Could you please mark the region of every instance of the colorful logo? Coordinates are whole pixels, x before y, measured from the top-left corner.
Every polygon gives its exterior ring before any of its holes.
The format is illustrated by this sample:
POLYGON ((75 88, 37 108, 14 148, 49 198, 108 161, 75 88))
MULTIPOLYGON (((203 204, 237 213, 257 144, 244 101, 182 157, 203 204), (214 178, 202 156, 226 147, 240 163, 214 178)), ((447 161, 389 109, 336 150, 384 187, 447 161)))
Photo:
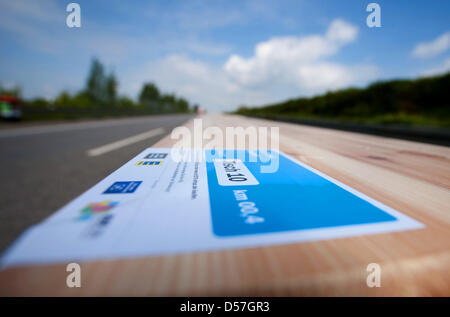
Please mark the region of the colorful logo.
POLYGON ((89 204, 81 210, 81 214, 79 218, 77 219, 82 220, 86 220, 91 218, 92 216, 106 213, 107 212, 113 208, 118 205, 119 202, 106 200, 108 201, 104 201, 95 203, 91 203, 89 204))
POLYGON ((142 182, 143 181, 123 181, 119 182, 116 182, 111 185, 103 194, 119 194, 126 193, 126 194, 135 192, 142 182))
POLYGON ((166 153, 152 153, 148 154, 148 155, 143 158, 145 159, 164 159, 166 158, 168 154, 166 153))
POLYGON ((156 166, 161 164, 163 162, 161 161, 139 161, 134 165, 147 166, 156 166))

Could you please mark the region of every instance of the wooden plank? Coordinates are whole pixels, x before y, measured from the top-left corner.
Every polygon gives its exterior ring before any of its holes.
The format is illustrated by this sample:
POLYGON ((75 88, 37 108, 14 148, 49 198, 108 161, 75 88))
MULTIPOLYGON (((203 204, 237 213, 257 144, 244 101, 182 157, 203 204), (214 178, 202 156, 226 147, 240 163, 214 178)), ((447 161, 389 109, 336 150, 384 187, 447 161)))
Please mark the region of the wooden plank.
MULTIPOLYGON (((426 228, 422 229, 328 240, 242 249, 105 261, 82 262, 82 288, 67 288, 65 265, 54 265, 10 268, 0 273, 0 295, 38 295, 87 296, 98 295, 115 296, 119 295, 182 296, 240 295, 273 296, 333 295, 380 296, 450 296, 450 149, 445 147, 360 134, 228 115, 207 115, 202 117, 204 127, 217 126, 223 129, 228 126, 256 127, 265 126, 278 126, 280 130, 280 149, 326 174, 425 224, 426 228), (366 284, 366 266, 373 262, 380 264, 382 269, 382 288, 369 288, 366 284)), ((169 136, 159 142, 153 147, 169 147, 175 143, 169 136)), ((185 125, 192 130, 193 120, 185 125)))

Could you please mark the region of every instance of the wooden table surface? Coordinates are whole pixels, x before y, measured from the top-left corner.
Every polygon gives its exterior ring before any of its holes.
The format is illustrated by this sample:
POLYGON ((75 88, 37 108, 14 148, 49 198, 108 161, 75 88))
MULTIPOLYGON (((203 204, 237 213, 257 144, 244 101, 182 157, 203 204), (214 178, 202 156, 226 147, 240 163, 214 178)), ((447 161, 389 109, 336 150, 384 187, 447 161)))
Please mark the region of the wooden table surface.
MULTIPOLYGON (((280 127, 280 150, 355 189, 425 224, 426 228, 405 231, 263 247, 106 261, 82 262, 82 288, 67 288, 66 283, 67 272, 65 264, 9 268, 0 273, 0 295, 63 296, 257 296, 450 296, 450 148, 401 140, 306 126, 220 114, 202 116, 204 128, 208 126, 280 127), (374 262, 381 266, 381 287, 370 288, 366 286, 367 265, 374 262)), ((176 142, 167 136, 153 147, 169 147, 176 142)), ((185 125, 192 129, 192 120, 185 125)))

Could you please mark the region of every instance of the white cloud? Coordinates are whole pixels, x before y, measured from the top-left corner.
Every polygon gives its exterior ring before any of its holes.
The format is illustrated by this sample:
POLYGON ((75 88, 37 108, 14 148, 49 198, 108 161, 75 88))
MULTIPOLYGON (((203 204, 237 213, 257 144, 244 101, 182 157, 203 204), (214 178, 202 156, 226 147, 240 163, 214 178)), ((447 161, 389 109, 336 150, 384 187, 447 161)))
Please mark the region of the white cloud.
POLYGON ((450 58, 448 58, 445 60, 439 65, 435 67, 429 69, 421 73, 422 76, 433 76, 450 72, 450 58))
POLYGON ((137 94, 143 82, 153 80, 165 91, 172 91, 206 107, 210 111, 218 111, 231 110, 240 104, 255 105, 261 105, 303 95, 310 95, 348 86, 365 84, 369 79, 373 79, 377 75, 378 69, 371 65, 344 65, 329 61, 325 59, 336 54, 342 46, 355 41, 357 34, 357 28, 342 20, 334 20, 324 35, 315 35, 303 37, 279 37, 257 44, 255 48, 255 55, 247 59, 237 55, 230 56, 223 66, 209 64, 202 61, 193 59, 185 55, 170 55, 160 59, 149 62, 147 66, 138 72, 128 74, 123 82, 128 85, 125 89, 137 94))
POLYGON ((426 42, 417 44, 413 50, 412 55, 415 57, 423 58, 427 58, 436 56, 450 48, 450 32, 446 32, 430 42, 426 42))
POLYGON ((243 103, 252 104, 257 104, 267 102, 271 97, 263 91, 253 91, 241 88, 229 80, 227 76, 220 67, 217 67, 198 60, 194 60, 184 55, 170 55, 161 59, 149 62, 141 71, 125 75, 124 85, 123 89, 136 95, 138 94, 143 82, 150 81, 154 81, 160 88, 164 92, 172 92, 185 97, 193 103, 198 103, 205 107, 210 111, 216 111, 231 110, 238 105, 243 103))
POLYGON ((331 24, 328 30, 326 35, 326 39, 332 44, 345 44, 353 41, 357 38, 358 29, 354 26, 341 19, 335 19, 331 24))
POLYGON ((273 38, 267 41, 257 44, 254 56, 246 59, 238 55, 232 55, 225 64, 224 69, 231 79, 241 85, 249 87, 259 87, 269 84, 294 84, 302 93, 309 93, 342 87, 356 82, 353 68, 325 61, 325 59, 337 53, 341 47, 356 40, 358 29, 354 26, 340 19, 336 19, 332 22, 324 35, 315 35, 303 37, 290 36, 273 38))
MULTIPOLYGON (((322 35, 276 37, 256 44, 254 56, 246 58, 236 54, 229 56, 234 47, 231 43, 218 43, 215 39, 198 31, 243 23, 245 14, 236 10, 223 13, 219 10, 198 10, 194 7, 184 12, 179 10, 175 13, 168 9, 167 14, 172 17, 166 21, 163 10, 161 24, 149 33, 131 33, 126 24, 114 25, 107 29, 91 20, 83 18, 83 27, 78 30, 70 30, 65 27, 65 7, 54 0, 43 1, 46 10, 36 9, 36 5, 27 6, 28 2, 19 0, 13 4, 0 1, 0 29, 5 29, 15 35, 18 41, 29 49, 50 56, 64 56, 66 60, 74 59, 88 63, 89 57, 96 56, 109 65, 114 65, 120 82, 120 93, 136 96, 145 81, 153 81, 165 92, 173 92, 205 107, 211 111, 231 110, 240 104, 261 105, 303 95, 309 95, 352 85, 361 85, 376 75, 376 68, 369 65, 345 65, 328 60, 339 52, 341 48, 355 41, 358 34, 358 28, 341 19, 334 20, 322 35), (179 30, 190 29, 184 33, 179 30)), ((61 80, 61 74, 57 74, 55 81, 47 78, 40 83, 27 81, 26 92, 33 90, 50 95, 68 87, 79 87, 84 79, 84 72, 73 69, 71 75, 61 80), (45 85, 54 87, 51 91, 45 85)), ((154 14, 160 14, 159 10, 149 10, 154 14)))

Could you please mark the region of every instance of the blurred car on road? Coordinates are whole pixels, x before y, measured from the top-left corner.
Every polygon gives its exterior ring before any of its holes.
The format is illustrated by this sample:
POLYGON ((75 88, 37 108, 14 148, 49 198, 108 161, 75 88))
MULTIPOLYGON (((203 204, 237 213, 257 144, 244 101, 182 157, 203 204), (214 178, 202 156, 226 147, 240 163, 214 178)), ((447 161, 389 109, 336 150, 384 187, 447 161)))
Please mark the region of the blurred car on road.
POLYGON ((14 96, 10 95, 0 95, 0 115, 2 119, 9 120, 20 120, 22 116, 21 104, 21 100, 18 98, 14 96))

